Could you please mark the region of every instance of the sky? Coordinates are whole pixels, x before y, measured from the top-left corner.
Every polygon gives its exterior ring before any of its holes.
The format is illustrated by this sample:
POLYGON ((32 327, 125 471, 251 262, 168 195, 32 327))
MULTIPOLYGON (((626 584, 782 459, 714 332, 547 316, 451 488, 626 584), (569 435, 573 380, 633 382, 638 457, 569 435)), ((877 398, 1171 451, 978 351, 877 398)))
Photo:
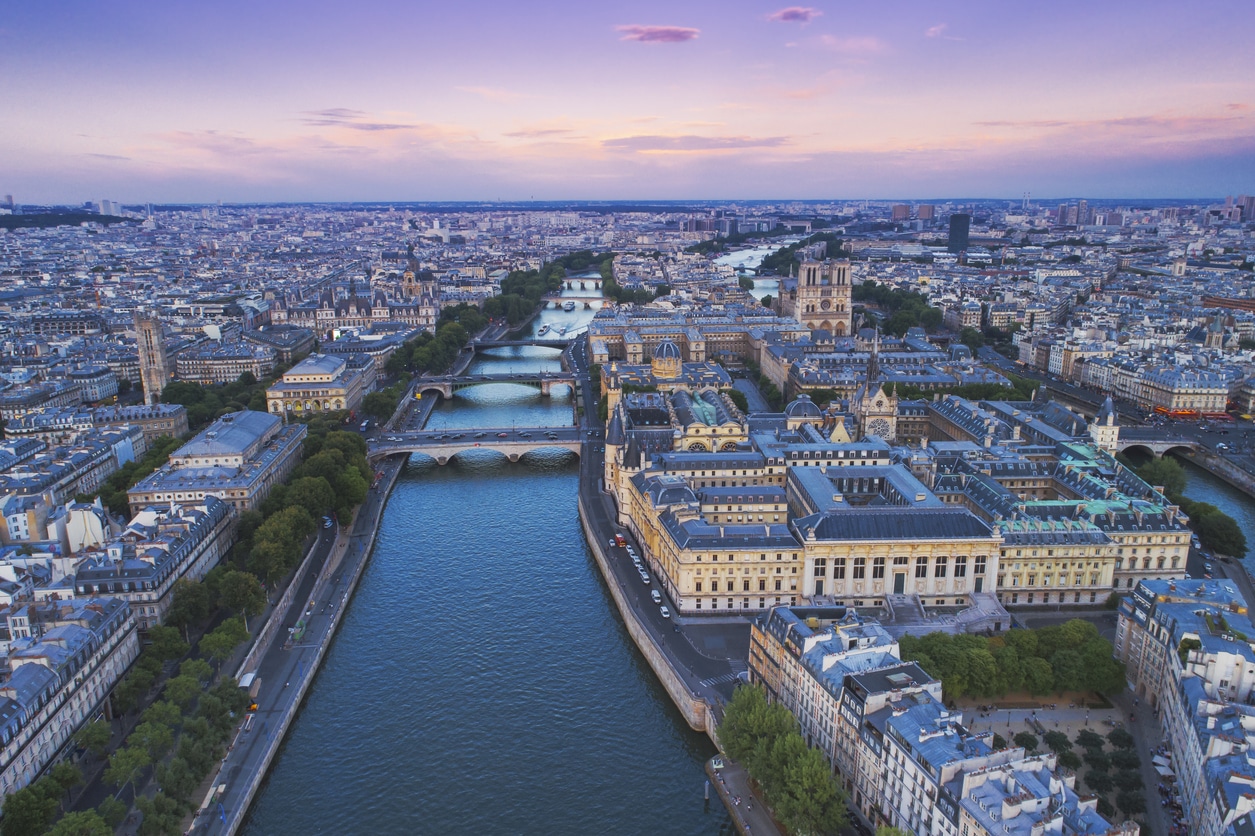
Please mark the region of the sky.
POLYGON ((1059 1, 1053 3, 824 0, 805 5, 739 0, 639 0, 631 3, 530 0, 346 0, 170 2, 51 0, 7 3, 0 19, 0 190, 20 203, 145 202, 707 199, 815 199, 983 197, 1213 197, 1255 191, 1255 74, 1250 59, 1255 33, 1255 2, 1059 1))

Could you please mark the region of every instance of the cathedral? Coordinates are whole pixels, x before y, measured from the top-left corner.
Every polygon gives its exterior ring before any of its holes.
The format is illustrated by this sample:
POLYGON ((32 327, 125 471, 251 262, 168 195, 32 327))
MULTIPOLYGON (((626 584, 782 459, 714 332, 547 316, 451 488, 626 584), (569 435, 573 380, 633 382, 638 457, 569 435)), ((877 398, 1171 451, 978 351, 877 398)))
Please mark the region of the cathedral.
POLYGON ((840 338, 852 334, 852 300, 851 265, 848 259, 822 261, 806 260, 801 263, 796 279, 782 280, 780 284, 779 309, 782 316, 792 317, 811 330, 822 329, 840 338))

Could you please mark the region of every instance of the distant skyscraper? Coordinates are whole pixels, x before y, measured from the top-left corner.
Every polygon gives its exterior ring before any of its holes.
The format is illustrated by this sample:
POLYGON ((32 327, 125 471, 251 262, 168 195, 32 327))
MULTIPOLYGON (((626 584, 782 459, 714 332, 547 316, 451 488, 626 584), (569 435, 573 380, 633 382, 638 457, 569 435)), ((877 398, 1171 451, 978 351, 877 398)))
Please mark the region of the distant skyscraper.
POLYGON ((935 217, 935 206, 932 204, 922 204, 917 207, 917 218, 922 221, 931 224, 935 217))
POLYGON ((4 197, 4 207, 11 211, 15 209, 14 197, 10 194, 6 194, 4 197))
POLYGON ((892 206, 892 220, 896 222, 908 220, 910 216, 910 209, 909 205, 903 204, 896 204, 892 206))
POLYGON ((950 215, 949 224, 948 251, 952 253, 959 253, 967 250, 969 245, 970 215, 965 213, 958 213, 950 215))
POLYGON ((1092 218, 1090 214, 1088 203, 1086 200, 1079 200, 1077 207, 1077 213, 1076 224, 1082 226, 1092 224, 1092 218))
POLYGON ((160 403, 160 397, 166 383, 171 378, 169 366, 164 344, 164 334, 162 325, 156 315, 138 309, 135 318, 141 379, 146 403, 151 404, 160 403))

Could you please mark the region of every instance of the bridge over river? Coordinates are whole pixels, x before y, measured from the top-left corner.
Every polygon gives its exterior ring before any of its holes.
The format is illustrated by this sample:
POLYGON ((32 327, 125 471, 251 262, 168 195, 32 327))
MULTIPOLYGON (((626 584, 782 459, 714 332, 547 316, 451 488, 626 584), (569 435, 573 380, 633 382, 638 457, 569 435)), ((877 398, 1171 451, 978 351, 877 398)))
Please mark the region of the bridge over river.
POLYGON ((459 453, 480 450, 492 450, 502 453, 512 462, 517 462, 522 455, 542 449, 565 449, 579 456, 584 438, 579 427, 501 427, 476 430, 395 432, 372 439, 368 443, 367 458, 374 459, 405 453, 421 453, 434 459, 442 466, 459 453))
MULTIPOLYGON (((504 383, 523 385, 539 389, 542 395, 549 396, 554 385, 574 386, 575 377, 567 372, 532 372, 513 374, 502 373, 492 374, 464 375, 459 376, 453 375, 419 378, 412 384, 413 392, 420 395, 425 392, 433 391, 438 392, 446 399, 451 398, 456 391, 473 386, 504 383)), ((536 345, 536 340, 523 344, 536 345)))
POLYGON ((1188 453, 1195 453, 1203 449, 1198 440, 1180 432, 1171 427, 1160 428, 1146 427, 1121 427, 1117 446, 1119 453, 1134 449, 1144 449, 1158 458, 1175 449, 1188 453))

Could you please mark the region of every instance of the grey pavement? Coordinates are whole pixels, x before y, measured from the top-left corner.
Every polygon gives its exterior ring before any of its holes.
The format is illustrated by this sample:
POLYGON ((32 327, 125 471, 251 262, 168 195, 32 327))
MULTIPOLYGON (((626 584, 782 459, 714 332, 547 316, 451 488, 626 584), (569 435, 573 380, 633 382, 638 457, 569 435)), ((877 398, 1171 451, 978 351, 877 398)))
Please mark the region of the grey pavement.
POLYGON ((719 757, 707 762, 707 776, 713 776, 709 783, 727 809, 738 832, 744 834, 783 834, 784 830, 774 819, 764 802, 753 790, 749 776, 738 762, 719 757), (717 762, 724 764, 720 769, 713 766, 717 762))

